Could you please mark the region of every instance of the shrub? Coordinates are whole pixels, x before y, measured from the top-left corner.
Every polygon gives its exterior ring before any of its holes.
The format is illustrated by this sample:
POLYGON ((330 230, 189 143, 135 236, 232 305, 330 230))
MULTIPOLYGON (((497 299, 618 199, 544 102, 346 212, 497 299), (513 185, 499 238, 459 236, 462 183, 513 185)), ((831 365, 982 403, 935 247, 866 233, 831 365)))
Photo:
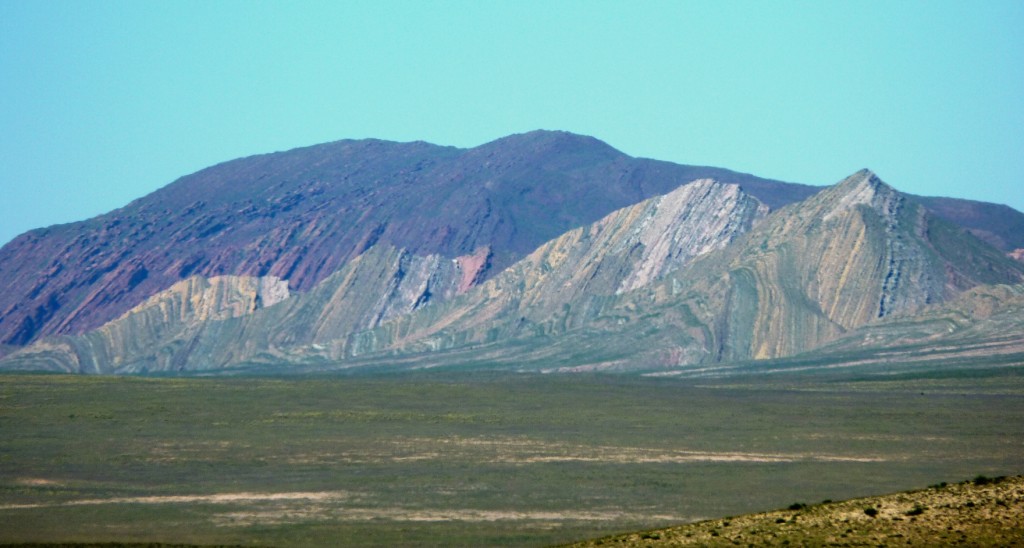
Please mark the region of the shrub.
POLYGON ((807 506, 807 504, 797 502, 792 504, 787 509, 797 511, 805 509, 807 506))
POLYGON ((914 505, 912 509, 906 512, 906 515, 911 516, 915 516, 923 514, 926 508, 919 503, 914 505))
POLYGON ((878 511, 876 508, 872 507, 868 507, 864 509, 864 513, 868 516, 870 517, 874 517, 878 515, 878 511))

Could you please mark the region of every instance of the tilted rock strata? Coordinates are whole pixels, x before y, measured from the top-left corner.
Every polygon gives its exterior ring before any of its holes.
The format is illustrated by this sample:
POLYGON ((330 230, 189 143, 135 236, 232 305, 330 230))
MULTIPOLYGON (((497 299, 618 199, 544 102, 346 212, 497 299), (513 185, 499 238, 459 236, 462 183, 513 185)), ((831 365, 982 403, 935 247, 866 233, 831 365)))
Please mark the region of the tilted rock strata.
POLYGON ((983 285, 967 290, 951 301, 932 305, 918 315, 874 321, 816 350, 823 356, 840 355, 856 356, 861 362, 878 362, 888 359, 898 359, 901 363, 924 360, 935 360, 946 356, 968 358, 972 361, 995 356, 1016 354, 1024 356, 1024 284, 1011 285, 983 285))
POLYGON ((184 363, 179 353, 168 347, 161 347, 160 343, 175 343, 180 346, 194 339, 205 326, 224 320, 250 315, 260 309, 277 304, 290 298, 287 283, 275 277, 255 277, 223 276, 210 279, 191 277, 152 297, 114 321, 84 335, 76 337, 61 337, 42 341, 12 355, 9 360, 16 369, 19 363, 30 363, 34 360, 46 365, 42 369, 89 373, 105 373, 117 371, 140 356, 146 356, 145 369, 157 371, 180 368, 184 363))
POLYGON ((82 336, 44 340, 10 357, 8 364, 26 364, 46 358, 47 369, 88 372, 121 373, 191 369, 216 369, 258 357, 286 360, 287 348, 328 344, 351 333, 376 327, 380 323, 416 310, 434 299, 452 298, 465 276, 459 265, 473 260, 449 260, 436 255, 420 257, 384 244, 373 247, 306 294, 289 294, 286 283, 275 278, 219 277, 209 280, 196 276, 150 298, 124 316, 82 336))
POLYGON ((617 216, 638 215, 636 210, 623 210, 589 228, 571 232, 543 247, 503 274, 465 296, 437 308, 429 308, 352 337, 346 356, 359 357, 382 351, 416 352, 473 348, 473 353, 442 354, 438 361, 455 362, 459 359, 525 365, 530 363, 572 371, 585 364, 591 369, 649 368, 784 357, 813 349, 879 319, 908 318, 982 284, 1016 284, 1024 280, 1024 268, 969 234, 927 213, 916 201, 897 192, 866 170, 799 204, 775 212, 725 248, 694 258, 689 265, 666 275, 664 280, 612 296, 610 289, 635 274, 621 265, 642 265, 642 252, 617 256, 617 260, 589 261, 580 249, 605 249, 597 243, 617 216))
POLYGON ((885 317, 911 316, 930 304, 947 301, 972 286, 996 283, 1019 283, 1024 277, 1024 269, 1006 260, 999 252, 929 214, 923 207, 880 181, 872 172, 862 171, 799 204, 778 211, 749 234, 743 247, 735 249, 731 259, 706 264, 708 272, 688 271, 676 283, 704 287, 705 299, 716 304, 704 321, 716 331, 717 353, 723 360, 777 358, 812 349, 851 329, 885 317))
POLYGON ((612 296, 650 284, 683 267, 696 257, 725 247, 763 218, 768 208, 736 187, 705 179, 682 186, 670 193, 615 212, 589 226, 576 229, 544 245, 501 274, 456 300, 389 323, 372 332, 354 335, 345 353, 351 356, 391 349, 434 350, 474 343, 483 343, 535 332, 534 324, 548 324, 548 332, 564 331, 585 323, 612 296))

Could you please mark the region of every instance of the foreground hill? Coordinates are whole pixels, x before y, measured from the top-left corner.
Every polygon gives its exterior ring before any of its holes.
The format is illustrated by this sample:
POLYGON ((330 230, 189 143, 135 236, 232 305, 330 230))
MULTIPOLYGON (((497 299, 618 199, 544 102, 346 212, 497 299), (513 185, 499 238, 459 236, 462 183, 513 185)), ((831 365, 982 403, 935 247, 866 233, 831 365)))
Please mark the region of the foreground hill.
POLYGON ((880 546, 884 545, 943 546, 962 544, 973 546, 1015 546, 1024 539, 1024 476, 991 479, 981 476, 974 481, 950 485, 940 484, 925 490, 811 505, 796 503, 789 509, 706 521, 682 526, 603 538, 571 545, 576 547, 613 546, 732 546, 736 545, 777 546, 880 546))

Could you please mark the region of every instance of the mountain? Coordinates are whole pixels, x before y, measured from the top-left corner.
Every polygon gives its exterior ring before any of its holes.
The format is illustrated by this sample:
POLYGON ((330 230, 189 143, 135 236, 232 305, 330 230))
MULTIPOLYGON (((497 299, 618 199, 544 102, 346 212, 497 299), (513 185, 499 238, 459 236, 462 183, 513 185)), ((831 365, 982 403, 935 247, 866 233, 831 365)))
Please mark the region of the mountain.
MULTIPOLYGON (((1003 283, 1011 293, 1024 281, 1024 266, 969 233, 931 214, 918 200, 900 193, 864 170, 807 199, 768 214, 768 207, 736 186, 702 179, 611 213, 596 222, 561 234, 489 279, 472 284, 491 252, 485 248, 455 260, 378 242, 305 293, 288 296, 280 279, 228 277, 182 282, 99 329, 81 336, 50 339, 9 356, 4 367, 120 373, 267 367, 293 371, 356 366, 414 367, 479 365, 553 370, 618 369, 688 372, 716 364, 791 358, 834 345, 855 344, 857 333, 881 322, 915 321, 947 303, 971 301, 965 295, 997 294, 985 289, 1003 283), (253 287, 269 287, 277 297, 256 299, 253 287)), ((978 323, 998 316, 984 307, 959 305, 963 319, 954 331, 981 340, 993 330, 978 323)), ((1002 310, 1003 331, 1010 330, 1023 302, 1007 299, 1002 310)), ((867 347, 887 348, 900 341, 881 342, 867 347)))
MULTIPOLYGON (((380 242, 419 257, 435 256, 458 261, 464 269, 461 290, 487 280, 564 232, 595 222, 611 212, 669 192, 686 182, 705 178, 734 183, 772 209, 806 199, 821 188, 769 180, 717 168, 681 165, 627 156, 597 139, 563 132, 539 131, 506 137, 468 150, 419 142, 397 143, 377 140, 341 141, 225 162, 180 179, 117 210, 89 220, 30 231, 0 248, 0 356, 48 335, 85 333, 117 318, 155 294, 191 276, 273 276, 287 281, 292 292, 305 293, 380 242)), ((1001 205, 941 198, 920 198, 930 211, 963 227, 1006 252, 1024 247, 1024 214, 1001 205)))
POLYGON ((25 345, 46 335, 83 333, 115 319, 153 295, 190 276, 274 276, 287 281, 292 291, 307 291, 376 244, 385 243, 420 256, 437 255, 450 259, 486 256, 467 283, 474 284, 490 278, 546 242, 571 229, 594 222, 610 212, 669 191, 686 182, 705 177, 742 185, 772 207, 802 199, 819 190, 815 187, 777 182, 716 168, 687 166, 630 157, 595 139, 562 132, 540 131, 511 136, 468 150, 417 142, 343 141, 231 161, 191 174, 122 208, 86 221, 29 231, 0 249, 0 345, 25 345))

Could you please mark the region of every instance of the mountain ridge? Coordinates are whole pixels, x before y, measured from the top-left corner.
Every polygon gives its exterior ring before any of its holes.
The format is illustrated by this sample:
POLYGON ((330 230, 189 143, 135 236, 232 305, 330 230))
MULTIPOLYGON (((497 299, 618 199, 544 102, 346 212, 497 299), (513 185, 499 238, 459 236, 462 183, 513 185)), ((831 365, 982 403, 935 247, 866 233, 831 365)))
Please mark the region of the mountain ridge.
MULTIPOLYGON (((0 343, 23 345, 47 334, 80 333, 112 320, 144 299, 195 273, 207 277, 222 275, 275 276, 288 280, 292 290, 305 291, 380 240, 425 255, 436 253, 453 259, 489 246, 492 256, 481 282, 563 231, 590 223, 613 210, 665 192, 706 172, 730 174, 724 169, 681 166, 629 157, 598 141, 555 132, 531 132, 466 150, 418 143, 392 143, 378 140, 342 141, 228 161, 192 174, 114 211, 86 221, 30 231, 0 249, 0 343)), ((733 182, 763 181, 752 176, 732 173, 733 182)), ((783 189, 810 192, 812 187, 789 185, 783 189)))
MULTIPOLYGON (((690 266, 649 287, 606 301, 588 324, 565 336, 552 338, 544 324, 532 324, 539 333, 533 346, 510 345, 505 353, 500 348, 472 347, 477 356, 445 357, 439 361, 535 362, 536 366, 576 371, 590 359, 589 369, 652 368, 785 357, 810 350, 881 317, 910 317, 931 304, 946 301, 971 286, 1002 280, 1020 284, 1024 271, 1021 266, 942 220, 926 214, 922 206, 899 194, 868 172, 860 172, 811 199, 818 203, 792 205, 775 212, 732 246, 694 261, 690 266), (835 242, 831 231, 821 230, 822 217, 845 210, 845 216, 832 218, 845 227, 843 241, 835 242), (957 243, 978 250, 979 257, 948 256, 957 243), (885 214, 900 220, 899 230, 890 232, 872 203, 885 214), (938 251, 925 229, 937 230, 938 251), (666 319, 661 325, 646 320, 661 315, 666 319), (500 354, 509 353, 516 356, 509 361, 500 354), (803 262, 788 259, 793 255, 804 258, 803 262), (585 347, 575 358, 566 356, 585 347), (901 207, 891 207, 896 197, 901 207), (964 262, 960 270, 951 263, 964 262)), ((550 325, 577 322, 571 314, 550 325)), ((398 359, 401 354, 385 354, 380 360, 398 359)), ((379 340, 380 333, 369 335, 369 340, 379 340)))
POLYGON ((196 371, 259 365, 289 368, 359 366, 390 361, 425 366, 442 360, 450 365, 492 359, 492 367, 512 361, 566 371, 585 369, 663 369, 792 357, 820 348, 880 319, 907 318, 985 284, 1024 283, 1024 268, 987 244, 929 213, 923 205, 890 187, 869 170, 862 170, 805 200, 773 212, 736 186, 703 179, 616 211, 590 225, 566 232, 480 285, 465 284, 466 277, 476 277, 489 250, 452 260, 436 255, 423 256, 379 241, 308 292, 270 306, 211 322, 184 317, 163 336, 153 336, 150 323, 135 324, 127 317, 81 337, 67 337, 15 353, 7 363, 17 369, 41 362, 57 370, 82 370, 81 363, 109 363, 106 372, 196 371), (148 342, 118 351, 116 340, 140 339, 148 342))
MULTIPOLYGON (((726 170, 632 158, 597 139, 565 132, 536 131, 501 138, 470 149, 377 140, 345 140, 228 161, 194 173, 112 212, 87 221, 28 232, 0 250, 0 352, 9 353, 47 335, 87 333, 117 321, 153 297, 187 279, 281 279, 290 294, 305 295, 332 278, 336 295, 302 298, 283 323, 313 314, 305 308, 346 302, 348 314, 326 313, 321 323, 303 323, 309 333, 272 336, 268 328, 239 324, 232 337, 251 336, 255 328, 270 345, 246 344, 247 352, 283 359, 274 349, 329 340, 332 349, 320 357, 338 359, 355 347, 377 353, 401 340, 429 347, 435 344, 381 333, 379 327, 418 313, 412 324, 425 326, 440 307, 421 314, 418 309, 472 293, 567 234, 576 233, 559 253, 601 265, 586 291, 549 290, 519 314, 518 327, 484 327, 483 318, 512 311, 486 298, 476 304, 491 312, 429 331, 453 333, 457 344, 483 340, 478 328, 505 335, 528 332, 552 334, 571 325, 600 330, 602 310, 623 304, 623 295, 657 281, 667 295, 662 278, 699 287, 700 299, 679 305, 697 315, 682 330, 690 334, 659 352, 701 360, 765 359, 799 353, 876 318, 913 313, 980 284, 1014 283, 1018 267, 986 244, 964 235, 964 230, 991 243, 1012 242, 996 232, 1015 227, 1012 217, 998 217, 987 224, 980 212, 999 208, 990 204, 958 214, 971 222, 956 227, 940 220, 926 198, 901 194, 864 169, 825 189, 766 180, 726 170), (705 262, 696 236, 716 222, 708 209, 690 226, 686 207, 715 204, 730 212, 729 185, 762 204, 756 208, 774 232, 760 231, 760 248, 743 248, 752 261, 744 263, 731 251, 705 262), (673 206, 680 216, 650 217, 660 228, 632 227, 640 239, 623 238, 634 248, 586 256, 583 234, 600 224, 617 215, 624 219, 661 201, 686 195, 673 206), (691 261, 713 272, 704 278, 672 273, 691 261), (826 256, 815 274, 792 265, 826 256), (871 299, 863 299, 861 281, 878 279, 871 299), (732 178, 716 183, 686 175, 709 173, 732 178), (698 196, 688 194, 704 187, 715 189, 698 196)), ((742 215, 738 231, 719 234, 729 247, 750 237, 755 218, 742 215)), ((625 306, 640 310, 648 305, 635 301, 625 306)), ((710 239, 705 251, 723 247, 710 239)), ((188 363, 178 348, 175 363, 188 363)))

